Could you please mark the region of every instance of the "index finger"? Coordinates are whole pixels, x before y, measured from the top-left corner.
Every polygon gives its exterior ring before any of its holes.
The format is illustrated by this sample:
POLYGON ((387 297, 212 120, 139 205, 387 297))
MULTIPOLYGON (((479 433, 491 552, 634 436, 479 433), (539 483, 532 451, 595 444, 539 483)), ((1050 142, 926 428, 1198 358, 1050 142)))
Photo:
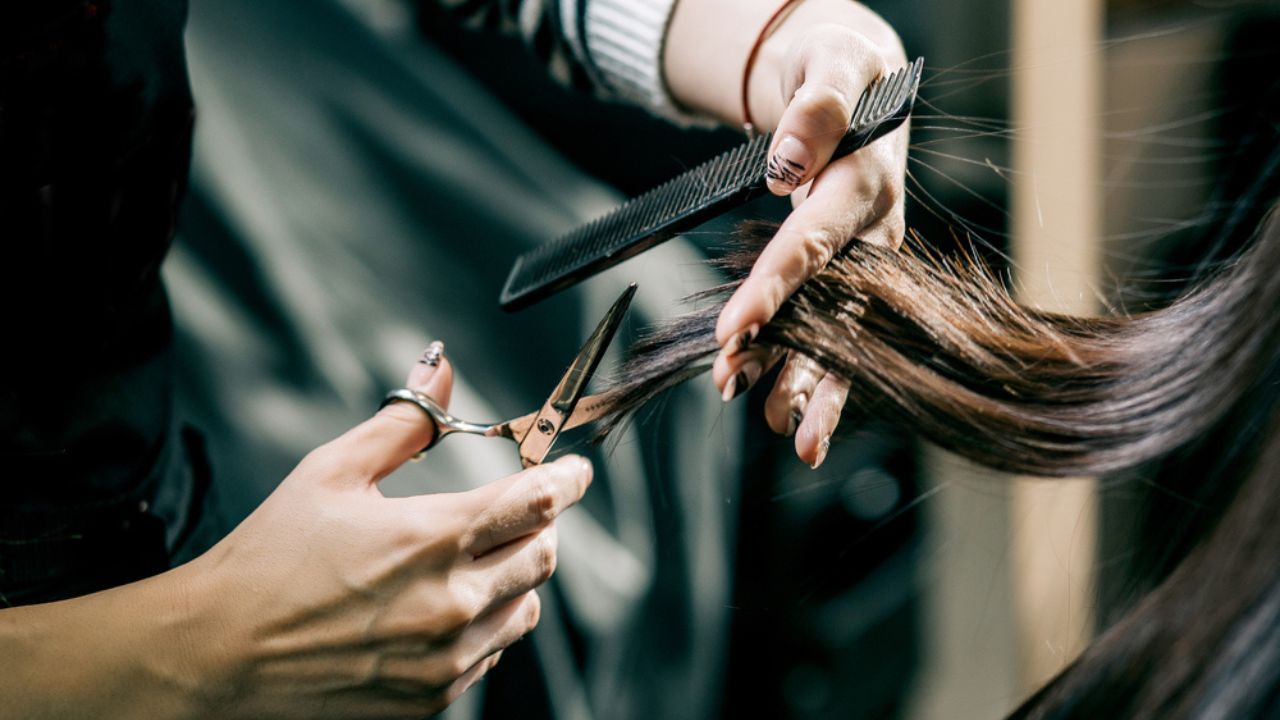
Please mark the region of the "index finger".
POLYGON ((565 510, 578 502, 590 484, 593 473, 591 463, 583 457, 570 455, 549 463, 538 465, 476 489, 461 494, 458 498, 463 516, 468 518, 469 529, 462 543, 463 551, 472 556, 478 556, 512 541, 543 529, 565 510))
MULTIPOLYGON (((781 306, 801 285, 820 271, 842 247, 870 224, 894 209, 895 195, 880 186, 885 176, 876 169, 878 147, 872 145, 851 156, 829 166, 814 184, 806 200, 791 213, 761 253, 747 278, 726 303, 717 322, 716 337, 721 347, 727 347, 731 338, 747 333, 751 335, 770 320, 781 306)), ((741 350, 743 343, 739 342, 731 351, 741 350)))
MULTIPOLYGON (((436 428, 434 423, 422 409, 406 402, 394 402, 382 408, 372 417, 325 446, 325 451, 350 470, 349 474, 369 481, 376 482, 397 469, 431 442, 436 428)), ((452 365, 447 358, 440 356, 435 361, 436 365, 419 364, 410 372, 405 385, 430 397, 444 407, 448 407, 453 381, 452 365)))

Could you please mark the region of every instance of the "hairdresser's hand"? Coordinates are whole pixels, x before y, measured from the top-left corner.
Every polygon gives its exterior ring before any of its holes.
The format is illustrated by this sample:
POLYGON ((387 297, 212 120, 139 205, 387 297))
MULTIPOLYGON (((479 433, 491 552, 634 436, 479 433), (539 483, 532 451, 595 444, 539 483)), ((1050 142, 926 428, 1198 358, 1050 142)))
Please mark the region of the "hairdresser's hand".
MULTIPOLYGON (((906 64, 906 56, 893 30, 872 12, 850 0, 799 0, 771 27, 753 62, 746 97, 756 127, 776 131, 768 156, 768 186, 776 195, 791 195, 795 208, 762 253, 749 276, 724 307, 715 330, 722 349, 713 366, 713 379, 727 400, 744 393, 777 359, 750 344, 790 295, 827 264, 842 247, 855 239, 897 248, 904 234, 903 201, 908 128, 904 127, 849 156, 830 162, 831 154, 847 128, 858 97, 873 80, 906 64)), ((750 46, 779 0, 689 0, 676 7, 665 66, 673 93, 693 107, 739 123, 742 119, 741 75, 750 46), (699 49, 694 40, 697 26, 718 23, 740 23, 721 36, 745 35, 744 41, 718 51, 737 54, 743 60, 716 73, 711 49, 699 49)), ((823 461, 848 391, 842 380, 822 372, 814 362, 792 354, 767 401, 766 418, 776 432, 796 435, 796 454, 815 467, 823 461)))
MULTIPOLYGON (((418 407, 398 402, 348 433, 309 454, 270 497, 226 539, 184 569, 190 581, 191 618, 187 633, 192 675, 212 716, 227 718, 417 718, 442 710, 495 665, 502 650, 529 632, 538 621, 540 604, 534 589, 549 578, 556 564, 556 516, 579 500, 592 479, 590 463, 572 455, 467 492, 403 498, 384 498, 375 484, 406 461, 430 439, 432 427, 418 407)), ((420 364, 409 376, 408 384, 447 404, 452 372, 446 359, 438 368, 420 364)))

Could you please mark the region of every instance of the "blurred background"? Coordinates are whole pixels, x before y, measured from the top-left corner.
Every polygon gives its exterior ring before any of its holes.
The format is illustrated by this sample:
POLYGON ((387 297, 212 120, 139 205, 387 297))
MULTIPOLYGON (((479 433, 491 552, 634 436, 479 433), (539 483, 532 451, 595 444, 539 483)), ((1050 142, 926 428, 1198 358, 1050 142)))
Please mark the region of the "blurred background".
MULTIPOLYGON (((261 501, 304 453, 367 415, 430 339, 441 338, 460 373, 453 407, 462 417, 497 420, 539 404, 593 322, 628 280, 641 284, 629 334, 680 311, 680 298, 717 281, 708 264, 739 219, 784 218, 789 203, 771 197, 516 316, 500 313, 495 299, 512 257, 742 140, 735 130, 679 129, 635 109, 573 93, 552 83, 517 41, 465 32, 427 3, 403 0, 192 0, 187 55, 199 114, 192 189, 167 274, 179 331, 180 413, 205 433, 215 479, 207 536, 225 532, 261 501)), ((763 424, 763 391, 723 406, 705 378, 673 393, 605 448, 570 447, 593 455, 599 469, 588 502, 562 521, 560 569, 544 596, 543 624, 449 714, 458 717, 595 717, 994 718, 1009 712, 1174 563, 1204 524, 1195 453, 1131 477, 1050 482, 1002 477, 968 465, 851 411, 824 467, 811 471, 763 424), (1179 532, 1154 531, 1151 517, 1178 518, 1179 532)), ((927 66, 913 127, 907 220, 922 237, 948 251, 977 249, 1025 302, 1069 312, 1133 312, 1168 301, 1203 263, 1228 258, 1233 248, 1212 244, 1222 228, 1257 223, 1263 209, 1241 195, 1270 159, 1280 115, 1273 77, 1280 64, 1280 2, 1172 0, 869 0, 927 66)), ((462 439, 385 482, 388 494, 446 491, 479 484, 517 469, 511 449, 462 439)))

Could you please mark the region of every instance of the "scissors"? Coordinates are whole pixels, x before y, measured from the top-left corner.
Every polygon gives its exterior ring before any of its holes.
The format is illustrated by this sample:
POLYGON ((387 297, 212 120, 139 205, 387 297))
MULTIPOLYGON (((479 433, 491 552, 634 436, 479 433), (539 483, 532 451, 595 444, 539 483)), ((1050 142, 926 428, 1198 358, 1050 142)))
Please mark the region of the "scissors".
POLYGON ((489 425, 469 422, 456 418, 425 394, 406 388, 391 391, 385 397, 382 407, 395 402, 411 402, 424 411, 435 426, 435 433, 431 442, 416 455, 416 459, 447 436, 460 433, 507 438, 517 443, 522 466, 527 468, 541 463, 562 431, 574 428, 597 419, 608 410, 609 404, 604 394, 583 397, 584 392, 628 309, 637 287, 634 283, 626 289, 605 314, 551 394, 539 410, 507 421, 489 425))

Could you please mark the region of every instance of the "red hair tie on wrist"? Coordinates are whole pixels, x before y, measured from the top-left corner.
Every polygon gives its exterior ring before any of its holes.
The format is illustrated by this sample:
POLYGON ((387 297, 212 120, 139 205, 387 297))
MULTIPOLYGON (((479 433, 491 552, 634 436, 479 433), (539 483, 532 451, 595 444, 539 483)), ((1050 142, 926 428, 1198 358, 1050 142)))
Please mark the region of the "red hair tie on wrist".
POLYGON ((772 13, 762 27, 749 51, 744 68, 741 89, 743 127, 749 137, 754 137, 756 133, 749 106, 749 81, 756 57, 764 41, 769 36, 770 31, 786 11, 794 5, 798 0, 783 0, 782 4, 772 13))

